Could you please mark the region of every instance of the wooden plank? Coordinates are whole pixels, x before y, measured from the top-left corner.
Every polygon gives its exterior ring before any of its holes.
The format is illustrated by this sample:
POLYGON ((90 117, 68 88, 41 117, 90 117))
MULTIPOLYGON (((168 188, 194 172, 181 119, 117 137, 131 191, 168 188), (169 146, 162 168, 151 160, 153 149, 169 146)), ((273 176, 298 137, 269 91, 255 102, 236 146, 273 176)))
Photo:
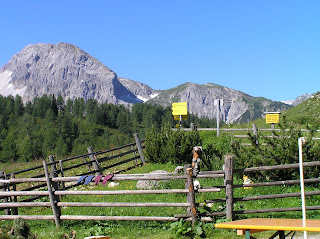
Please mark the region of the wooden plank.
MULTIPOLYGON (((279 170, 286 169, 299 168, 299 163, 294 163, 296 164, 287 164, 270 166, 266 166, 256 167, 241 169, 235 169, 234 172, 236 173, 253 172, 262 171, 279 170)), ((305 167, 320 166, 320 161, 315 161, 311 162, 304 162, 303 165, 305 167)))
MULTIPOLYGON (((271 199, 282 198, 295 197, 299 197, 301 196, 301 192, 296 192, 298 193, 291 193, 277 194, 263 195, 253 196, 238 198, 234 198, 234 201, 249 201, 256 200, 271 199)), ((305 194, 307 196, 320 195, 320 191, 306 191, 305 194)))
POLYGON ((0 192, 0 196, 8 196, 6 197, 11 196, 49 196, 49 192, 47 191, 7 191, 5 192, 0 192))
MULTIPOLYGON (((234 211, 235 214, 245 214, 262 213, 279 212, 297 211, 301 211, 302 209, 302 207, 292 207, 290 208, 274 208, 262 209, 244 210, 234 211)), ((308 206, 307 205, 306 210, 320 210, 320 206, 308 206)), ((206 215, 211 216, 211 214, 209 213, 206 215)))
POLYGON ((60 219, 63 220, 112 220, 131 221, 176 221, 180 220, 178 218, 170 217, 166 217, 146 216, 96 216, 78 215, 61 215, 60 219))
POLYGON ((0 220, 14 220, 19 218, 27 220, 54 220, 54 216, 52 215, 0 215, 0 220))
MULTIPOLYGON (((286 181, 282 181, 266 182, 250 184, 249 186, 252 187, 271 186, 278 185, 285 185, 300 184, 300 180, 284 180, 286 181)), ((312 179, 305 179, 304 182, 307 183, 318 183, 320 182, 320 178, 314 178, 312 179)), ((246 186, 247 185, 241 184, 237 184, 239 185, 234 185, 235 188, 238 188, 246 186)))
POLYGON ((55 195, 122 195, 141 194, 154 194, 173 193, 188 193, 188 190, 186 189, 165 189, 161 190, 127 190, 107 191, 55 191, 55 195))
POLYGON ((11 207, 50 207, 51 205, 51 203, 49 202, 15 202, 11 203, 0 203, 0 208, 11 207))
MULTIPOLYGON (((152 175, 152 174, 147 175, 143 177, 139 176, 136 176, 133 174, 130 175, 132 176, 128 175, 126 177, 119 175, 114 175, 112 179, 112 181, 116 181, 135 180, 165 180, 182 179, 186 179, 186 177, 185 175, 181 176, 168 176, 157 174, 152 175)), ((78 181, 80 177, 78 176, 74 177, 61 177, 53 178, 52 181, 57 182, 62 182, 62 181, 66 182, 70 182, 74 181, 76 182, 78 181)))
POLYGON ((97 202, 93 203, 79 202, 59 202, 57 205, 60 207, 64 206, 71 207, 188 207, 191 205, 188 203, 130 203, 122 202, 117 203, 101 202, 103 203, 97 202))

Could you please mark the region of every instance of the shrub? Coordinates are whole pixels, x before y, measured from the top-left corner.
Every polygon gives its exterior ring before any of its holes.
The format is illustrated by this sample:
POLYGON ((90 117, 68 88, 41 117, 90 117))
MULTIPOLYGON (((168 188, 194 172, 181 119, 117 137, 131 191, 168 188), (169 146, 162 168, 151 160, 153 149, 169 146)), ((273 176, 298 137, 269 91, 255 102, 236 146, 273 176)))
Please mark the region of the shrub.
POLYGON ((191 131, 187 132, 179 130, 173 132, 168 124, 166 126, 162 128, 160 133, 157 133, 155 129, 148 130, 146 136, 146 155, 147 159, 151 162, 163 163, 170 162, 174 164, 178 164, 191 163, 192 159, 192 151, 193 147, 199 145, 201 141, 200 140, 199 132, 195 131, 191 131))

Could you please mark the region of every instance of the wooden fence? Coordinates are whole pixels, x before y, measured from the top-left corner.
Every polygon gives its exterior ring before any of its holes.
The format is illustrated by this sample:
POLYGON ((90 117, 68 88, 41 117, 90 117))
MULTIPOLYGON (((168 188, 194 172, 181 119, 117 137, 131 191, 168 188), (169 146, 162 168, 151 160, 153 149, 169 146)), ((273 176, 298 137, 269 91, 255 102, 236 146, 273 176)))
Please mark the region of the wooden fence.
MULTIPOLYGON (((166 221, 176 221, 182 218, 195 222, 195 220, 212 221, 212 217, 219 216, 226 216, 227 219, 231 219, 237 214, 245 214, 296 211, 300 211, 302 207, 281 208, 254 208, 246 210, 234 210, 234 202, 249 202, 255 200, 263 200, 292 197, 300 197, 300 192, 276 194, 261 195, 242 197, 234 197, 234 192, 237 188, 252 187, 265 187, 279 185, 287 185, 300 184, 299 180, 276 181, 270 182, 261 182, 248 185, 244 184, 235 184, 234 175, 260 171, 298 169, 300 164, 290 164, 258 167, 239 169, 234 169, 234 158, 228 155, 225 158, 224 170, 199 172, 197 175, 190 166, 186 167, 185 173, 182 175, 171 174, 167 175, 161 174, 156 175, 144 174, 127 174, 123 175, 119 174, 113 176, 112 181, 153 180, 185 180, 185 188, 167 189, 133 190, 103 190, 99 191, 60 189, 58 185, 64 182, 73 183, 73 186, 80 186, 74 182, 78 182, 80 176, 70 177, 54 177, 49 172, 48 165, 44 160, 43 165, 45 177, 31 178, 13 178, 0 180, 0 183, 6 186, 11 185, 11 191, 4 190, 0 192, 3 201, 0 205, 0 208, 4 208, 9 211, 14 211, 11 209, 22 207, 52 207, 52 215, 0 215, 0 220, 12 220, 18 218, 23 218, 29 220, 55 220, 56 225, 59 226, 61 220, 103 220, 166 221), (114 215, 110 216, 94 215, 62 215, 61 207, 71 207, 178 207, 187 208, 186 214, 178 214, 164 217, 162 216, 120 216, 114 215), (73 195, 129 195, 127 194, 137 195, 137 201, 140 195, 145 194, 185 194, 185 202, 175 202, 173 203, 165 202, 83 202, 61 201, 60 197, 64 196, 67 197, 73 195), (47 187, 46 191, 32 190, 22 191, 14 190, 14 184, 36 182, 46 183, 47 187), (212 182, 218 182, 217 178, 224 178, 224 183, 216 185, 194 189, 193 184, 194 179, 200 180, 208 178, 212 178, 212 182), (225 210, 206 213, 199 213, 199 208, 208 205, 208 203, 225 203, 225 210), (19 197, 28 196, 45 196, 50 198, 50 202, 23 202, 16 199, 19 197), (197 200, 197 196, 206 193, 218 192, 224 188, 224 197, 220 198, 216 197, 202 201, 197 200)), ((313 162, 305 162, 303 167, 316 167, 320 166, 320 161, 313 162)), ((320 178, 314 178, 312 179, 305 179, 305 183, 320 183, 320 178)), ((306 192, 306 196, 313 196, 320 195, 320 190, 306 192)), ((320 210, 320 205, 307 206, 307 210, 320 210)), ((91 183, 95 181, 92 178, 91 183)))
MULTIPOLYGON (((256 144, 264 145, 268 145, 266 143, 260 142, 258 141, 267 138, 280 138, 282 137, 287 138, 290 136, 275 136, 275 132, 288 132, 292 130, 290 129, 277 129, 273 128, 265 129, 258 129, 256 125, 254 123, 251 128, 197 128, 193 126, 195 125, 191 125, 190 128, 184 128, 181 130, 186 131, 190 131, 194 130, 201 131, 217 131, 217 136, 218 134, 219 136, 218 131, 221 132, 225 133, 232 136, 233 138, 242 139, 244 140, 249 139, 249 133, 254 136, 256 140, 255 139, 256 144)), ((312 137, 313 140, 320 140, 320 130, 316 130, 314 131, 318 137, 312 137)), ((293 129, 298 131, 298 130, 307 135, 307 134, 311 132, 310 130, 306 129, 293 129)), ((242 144, 240 145, 246 146, 250 146, 252 145, 251 141, 247 140, 247 142, 240 143, 242 144)), ((172 130, 176 130, 178 129, 174 129, 172 130)))
MULTIPOLYGON (((47 191, 4 191, 0 192, 0 196, 7 199, 0 203, 0 208, 8 208, 31 207, 52 207, 52 215, 0 215, 0 220, 12 220, 18 218, 22 218, 28 220, 55 220, 56 225, 59 226, 61 220, 118 220, 141 221, 177 221, 180 217, 142 216, 116 216, 82 215, 61 215, 61 207, 183 207, 188 208, 188 219, 194 223, 197 219, 197 214, 195 200, 195 191, 193 185, 193 168, 187 168, 184 175, 170 174, 139 174, 113 175, 112 181, 137 180, 185 180, 185 189, 161 189, 139 190, 106 190, 100 191, 96 190, 92 191, 88 190, 59 190, 58 183, 65 182, 74 182, 78 181, 80 177, 52 177, 49 172, 48 165, 44 160, 43 165, 45 173, 45 177, 41 178, 22 178, 6 179, 0 180, 1 184, 11 185, 19 183, 36 182, 46 182, 47 186, 47 191), (72 202, 60 201, 59 196, 84 195, 137 195, 137 199, 141 194, 186 194, 186 203, 177 202, 175 203, 162 202, 164 203, 154 202, 135 202, 72 202), (29 196, 45 196, 50 198, 50 202, 19 202, 15 199, 10 199, 28 195, 29 196)), ((205 175, 199 175, 198 178, 208 178, 223 177, 223 174, 209 173, 205 175)), ((209 192, 219 192, 220 188, 211 188, 209 189, 200 189, 196 192, 202 193, 209 192)), ((209 221, 212 219, 204 216, 202 221, 209 221)), ((79 183, 74 183, 74 186, 79 186, 79 183)), ((91 179, 93 183, 95 181, 91 179)))
MULTIPOLYGON (((105 171, 111 171, 115 174, 131 169, 146 162, 142 151, 145 146, 144 144, 145 140, 140 140, 138 134, 134 134, 135 142, 130 144, 104 151, 100 151, 94 152, 92 147, 87 147, 88 154, 68 158, 57 161, 54 160, 54 156, 50 156, 48 165, 51 169, 50 173, 52 178, 58 177, 75 176, 79 176, 91 174, 101 174, 105 171), (116 168, 120 166, 120 170, 116 168)), ((47 182, 36 179, 45 177, 45 174, 43 165, 38 166, 6 174, 4 172, 0 172, 0 178, 8 180, 17 180, 14 184, 4 185, 0 185, 1 191, 22 191, 27 193, 28 191, 41 190, 47 190, 47 182), (17 178, 30 178, 26 181, 17 178)), ((29 197, 25 197, 19 202, 31 202, 43 197, 43 195, 33 195, 29 193, 29 197)), ((66 185, 63 181, 58 184, 58 189, 66 190, 75 186, 74 184, 66 185)), ((12 210, 12 214, 17 214, 17 210, 16 208, 12 210)), ((7 209, 5 213, 9 213, 7 209)), ((15 197, 13 200, 17 200, 15 197)))

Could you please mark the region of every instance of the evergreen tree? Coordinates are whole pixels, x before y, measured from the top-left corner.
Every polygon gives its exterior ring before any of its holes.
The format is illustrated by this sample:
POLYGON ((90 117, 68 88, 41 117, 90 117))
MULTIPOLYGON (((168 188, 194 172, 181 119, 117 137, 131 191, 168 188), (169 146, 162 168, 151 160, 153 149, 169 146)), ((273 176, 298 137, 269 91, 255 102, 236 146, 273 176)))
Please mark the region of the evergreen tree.
POLYGON ((17 95, 16 96, 14 102, 14 112, 16 116, 22 116, 24 112, 24 107, 21 96, 17 95))

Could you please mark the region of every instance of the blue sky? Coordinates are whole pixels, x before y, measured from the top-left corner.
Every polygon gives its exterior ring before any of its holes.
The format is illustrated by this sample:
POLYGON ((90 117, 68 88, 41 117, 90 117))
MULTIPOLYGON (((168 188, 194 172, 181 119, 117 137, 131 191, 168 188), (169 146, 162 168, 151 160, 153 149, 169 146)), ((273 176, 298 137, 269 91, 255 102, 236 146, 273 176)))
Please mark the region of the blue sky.
POLYGON ((290 100, 302 94, 320 92, 320 1, 316 0, 297 1, 293 0, 203 0, 196 1, 186 0, 76 0, 63 1, 29 0, 31 1, 3 0, 0 6, 0 66, 4 65, 15 54, 29 44, 66 42, 74 44, 102 62, 120 76, 144 83, 155 89, 168 89, 187 82, 192 82, 200 84, 213 83, 239 90, 253 96, 261 96, 274 100, 290 100))

